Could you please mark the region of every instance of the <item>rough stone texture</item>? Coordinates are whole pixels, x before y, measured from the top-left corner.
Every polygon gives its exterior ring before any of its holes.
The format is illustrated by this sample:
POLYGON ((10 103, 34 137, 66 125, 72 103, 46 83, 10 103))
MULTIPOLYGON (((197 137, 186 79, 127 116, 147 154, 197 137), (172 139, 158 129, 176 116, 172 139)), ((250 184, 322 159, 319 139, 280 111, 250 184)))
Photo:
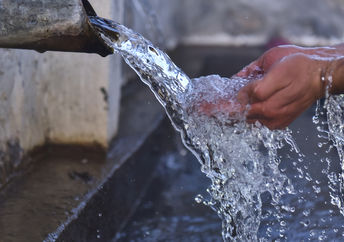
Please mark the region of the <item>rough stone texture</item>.
POLYGON ((61 0, 57 1, 53 0, 20 0, 16 1, 0 0, 0 48, 20 48, 24 49, 37 50, 41 52, 48 50, 90 53, 96 53, 105 56, 113 53, 113 50, 103 43, 88 22, 87 14, 94 15, 94 11, 91 5, 85 0, 61 0))
MULTIPOLYGON (((76 144, 88 144, 96 142, 106 148, 108 141, 116 135, 119 106, 121 79, 121 62, 118 56, 111 56, 104 58, 94 54, 77 54, 71 53, 49 52, 42 54, 32 51, 0 49, 0 186, 7 181, 10 175, 20 163, 22 156, 35 147, 44 144, 47 140, 53 143, 76 144)), ((122 17, 122 0, 114 2, 105 0, 92 0, 91 3, 99 15, 120 21, 122 17)))
POLYGON ((80 33, 82 29, 80 28, 84 21, 84 17, 79 13, 82 12, 82 4, 80 0, 62 0, 58 1, 54 0, 36 1, 29 1, 19 0, 15 1, 9 0, 0 0, 0 42, 5 39, 14 42, 23 42, 39 40, 44 37, 45 38, 54 35, 58 35, 57 30, 65 33, 66 32, 72 35, 76 35, 80 33))

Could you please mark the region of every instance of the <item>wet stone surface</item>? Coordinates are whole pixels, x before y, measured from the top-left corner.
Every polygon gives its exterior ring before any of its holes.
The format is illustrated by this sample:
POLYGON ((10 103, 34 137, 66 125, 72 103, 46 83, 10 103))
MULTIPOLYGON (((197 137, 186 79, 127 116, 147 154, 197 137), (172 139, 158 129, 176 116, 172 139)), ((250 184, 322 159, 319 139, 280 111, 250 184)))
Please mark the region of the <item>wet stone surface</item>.
MULTIPOLYGON (((167 135, 168 139, 169 149, 159 158, 159 165, 150 186, 134 216, 114 240, 123 242, 126 241, 209 241, 222 241, 221 236, 221 221, 214 212, 210 208, 196 202, 194 198, 199 194, 207 197, 205 190, 210 184, 209 179, 204 176, 200 170, 200 166, 196 158, 190 152, 185 149, 180 140, 179 135, 174 132, 168 131, 173 135, 167 135)), ((170 124, 166 123, 164 126, 165 131, 171 129, 170 124)))
MULTIPOLYGON (((114 206, 123 212, 111 218, 112 223, 107 225, 108 230, 114 230, 110 233, 113 237, 116 231, 131 211, 135 202, 138 198, 136 192, 140 192, 140 185, 144 186, 150 178, 143 176, 139 185, 127 180, 130 172, 133 168, 133 160, 129 165, 129 170, 117 172, 142 145, 159 124, 164 116, 162 109, 148 89, 142 88, 139 82, 132 82, 123 93, 120 125, 118 136, 112 143, 107 154, 101 149, 96 146, 85 147, 79 146, 48 146, 41 149, 32 158, 29 169, 24 171, 23 175, 14 178, 4 189, 0 190, 0 241, 13 242, 42 241, 46 239, 53 241, 58 238, 62 241, 98 241, 97 234, 98 222, 93 214, 102 221, 110 221, 106 213, 107 209, 114 211, 114 206), (98 189, 112 177, 117 181, 112 188, 116 196, 113 201, 109 199, 109 194, 105 194, 102 201, 92 198, 97 195, 103 195, 102 189, 98 189), (132 193, 124 197, 124 201, 117 198, 121 195, 114 191, 122 192, 131 186, 132 193), (74 239, 86 236, 86 240, 74 239), (106 201, 110 201, 109 205, 105 207, 106 201), (104 216, 99 216, 104 210, 104 216), (89 201, 96 200, 95 204, 89 201), (65 231, 64 237, 60 234, 65 231)), ((138 168, 137 172, 143 171, 138 168)))
POLYGON ((8 242, 15 241, 41 241, 71 214, 71 210, 77 206, 88 191, 99 184, 101 176, 101 169, 105 162, 105 152, 100 149, 85 147, 75 147, 51 146, 45 148, 40 157, 36 157, 36 161, 28 172, 15 180, 4 188, 0 193, 0 241, 4 241, 8 242))

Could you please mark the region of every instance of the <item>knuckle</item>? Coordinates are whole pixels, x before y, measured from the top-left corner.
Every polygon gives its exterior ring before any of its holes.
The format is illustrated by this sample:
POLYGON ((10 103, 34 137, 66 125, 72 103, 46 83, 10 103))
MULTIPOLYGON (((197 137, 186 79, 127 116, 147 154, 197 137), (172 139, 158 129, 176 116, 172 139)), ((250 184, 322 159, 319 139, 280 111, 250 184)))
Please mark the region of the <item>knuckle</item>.
POLYGON ((268 123, 267 122, 266 127, 267 127, 271 130, 282 129, 284 128, 282 124, 278 121, 272 121, 268 123))
POLYGON ((282 118, 290 114, 290 110, 289 106, 285 106, 280 109, 280 114, 281 118, 282 118))
POLYGON ((278 115, 278 111, 268 107, 265 104, 262 108, 262 110, 261 110, 264 117, 267 118, 274 118, 278 115))
POLYGON ((258 86, 256 86, 253 90, 253 97, 254 97, 258 100, 263 100, 264 98, 264 94, 262 88, 261 88, 258 86))
POLYGON ((267 127, 271 130, 275 130, 276 129, 274 124, 272 124, 270 123, 265 126, 267 127))

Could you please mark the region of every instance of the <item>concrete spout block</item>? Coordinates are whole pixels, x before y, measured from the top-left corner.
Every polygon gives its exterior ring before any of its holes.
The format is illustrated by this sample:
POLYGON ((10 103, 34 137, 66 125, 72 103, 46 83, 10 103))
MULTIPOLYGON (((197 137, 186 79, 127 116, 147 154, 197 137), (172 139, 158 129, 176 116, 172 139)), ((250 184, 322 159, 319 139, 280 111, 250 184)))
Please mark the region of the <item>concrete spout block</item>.
POLYGON ((98 53, 103 56, 113 53, 112 49, 107 46, 98 36, 98 35, 93 29, 88 20, 87 14, 95 14, 91 4, 86 0, 62 0, 58 1, 52 0, 20 0, 16 1, 4 0, 0 0, 0 47, 33 49, 43 52, 49 50, 80 52, 98 53))
MULTIPOLYGON (((47 143, 90 145, 97 144, 106 148, 109 142, 116 134, 119 109, 120 91, 122 80, 120 56, 111 55, 105 58, 95 54, 48 52, 41 54, 35 51, 29 50, 0 49, 0 188, 22 163, 23 158, 32 150, 47 143)), ((79 34, 80 28, 85 22, 85 14, 80 15, 80 11, 84 12, 83 6, 79 0, 15 0, 0 0, 0 45, 11 41, 15 44, 33 41, 49 36, 55 36, 61 34, 73 36, 79 34), (16 15, 11 19, 7 18, 16 15)), ((121 21, 123 1, 93 0, 91 4, 100 16, 121 21)))

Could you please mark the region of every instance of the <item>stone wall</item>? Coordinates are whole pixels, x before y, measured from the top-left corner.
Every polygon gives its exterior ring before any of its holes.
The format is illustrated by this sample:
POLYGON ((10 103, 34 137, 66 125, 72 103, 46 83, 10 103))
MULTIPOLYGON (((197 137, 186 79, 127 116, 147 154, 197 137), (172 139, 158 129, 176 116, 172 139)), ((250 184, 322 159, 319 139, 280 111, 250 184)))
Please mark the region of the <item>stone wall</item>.
MULTIPOLYGON (((116 134, 119 108, 120 88, 122 80, 121 75, 121 62, 118 56, 101 57, 95 54, 84 54, 53 52, 40 53, 28 50, 18 50, 0 49, 0 185, 8 180, 10 175, 21 162, 23 156, 30 150, 47 142, 69 144, 92 144, 96 143, 106 147, 109 141, 116 134)), ((123 7, 123 0, 114 1, 102 0, 92 0, 91 3, 99 15, 121 22, 123 7)))

